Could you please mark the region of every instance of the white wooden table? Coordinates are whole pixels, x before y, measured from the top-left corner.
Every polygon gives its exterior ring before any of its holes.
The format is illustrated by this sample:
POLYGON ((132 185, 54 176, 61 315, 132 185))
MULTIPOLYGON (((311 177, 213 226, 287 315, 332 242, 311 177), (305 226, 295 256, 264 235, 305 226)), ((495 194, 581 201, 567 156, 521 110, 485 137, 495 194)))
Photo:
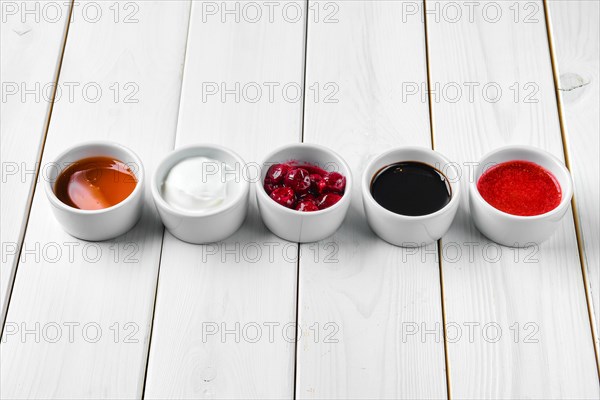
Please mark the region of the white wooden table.
POLYGON ((0 397, 5 398, 444 398, 599 398, 598 323, 600 319, 599 116, 600 100, 599 5, 597 1, 334 1, 97 1, 1 0, 1 150, 2 164, 1 225, 2 259, 0 291, 2 325, 0 397), (41 183, 53 158, 69 145, 93 139, 113 140, 131 147, 141 156, 150 175, 160 158, 175 147, 198 142, 223 143, 254 163, 276 146, 297 141, 326 144, 348 160, 357 179, 370 157, 392 146, 415 145, 435 148, 460 165, 465 186, 471 166, 486 152, 504 144, 531 144, 547 150, 569 163, 576 187, 573 208, 550 241, 520 251, 489 243, 472 225, 465 200, 452 227, 438 244, 415 250, 394 247, 378 239, 367 227, 357 187, 346 222, 335 235, 317 244, 296 245, 273 236, 261 222, 253 196, 248 218, 241 230, 222 243, 200 247, 180 242, 163 229, 147 190, 145 215, 133 230, 114 241, 88 244, 67 235, 53 218, 41 183))

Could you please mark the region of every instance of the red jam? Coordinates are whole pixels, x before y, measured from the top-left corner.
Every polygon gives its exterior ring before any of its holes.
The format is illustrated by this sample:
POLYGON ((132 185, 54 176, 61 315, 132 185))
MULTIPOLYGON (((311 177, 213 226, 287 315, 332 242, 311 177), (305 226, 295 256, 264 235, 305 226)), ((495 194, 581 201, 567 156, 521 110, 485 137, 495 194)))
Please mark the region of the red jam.
POLYGON ((482 197, 490 204, 497 209, 510 214, 520 216, 533 216, 546 213, 554 209, 560 204, 562 197, 560 184, 552 173, 539 165, 529 161, 515 160, 498 164, 488 169, 479 179, 477 183, 477 188, 482 197))
POLYGON ((273 200, 282 206, 304 212, 318 211, 330 207, 338 202, 344 194, 346 183, 346 178, 338 172, 328 172, 314 165, 294 161, 271 166, 267 172, 264 182, 264 189, 273 200))

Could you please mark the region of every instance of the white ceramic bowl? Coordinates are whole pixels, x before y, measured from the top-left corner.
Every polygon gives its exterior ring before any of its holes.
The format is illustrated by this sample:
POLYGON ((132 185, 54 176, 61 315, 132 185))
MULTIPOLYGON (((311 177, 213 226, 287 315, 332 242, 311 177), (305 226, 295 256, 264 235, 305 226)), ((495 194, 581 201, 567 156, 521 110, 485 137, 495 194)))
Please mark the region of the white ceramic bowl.
POLYGON ((572 178, 568 170, 560 160, 546 151, 530 146, 515 146, 503 147, 490 152, 481 159, 475 171, 473 181, 469 183, 469 196, 470 212, 476 226, 486 237, 502 245, 514 247, 522 247, 540 243, 549 238, 557 228, 569 207, 573 192, 572 178), (562 194, 562 200, 556 208, 544 214, 533 216, 517 216, 503 212, 495 208, 483 199, 477 188, 477 182, 482 174, 491 166, 511 160, 523 160, 533 162, 549 170, 556 178, 561 186, 562 194))
MULTIPOLYGON (((239 155, 224 147, 211 144, 199 144, 180 148, 168 154, 159 164, 152 177, 151 186, 152 195, 162 221, 165 226, 174 236, 183 241, 195 244, 203 244, 221 241, 236 232, 244 221, 247 214, 250 183, 244 175, 245 162, 239 155), (233 169, 229 177, 234 180, 228 183, 227 189, 229 194, 224 202, 215 208, 205 211, 186 211, 172 206, 165 201, 162 194, 162 186, 171 168, 184 159, 199 156, 205 157, 224 162, 233 169)), ((197 179, 202 179, 200 170, 197 179)))
POLYGON ((261 165, 261 173, 260 178, 256 183, 256 192, 258 205, 263 222, 274 234, 288 241, 302 243, 319 241, 332 235, 342 223, 349 207, 352 188, 352 181, 351 170, 345 161, 335 152, 323 146, 311 144, 298 143, 281 147, 269 154, 261 165), (304 162, 319 166, 329 172, 338 172, 346 177, 346 186, 344 194, 340 200, 332 206, 322 210, 310 212, 302 212, 287 208, 277 203, 269 197, 263 186, 264 179, 269 167, 274 164, 295 161, 304 162))
POLYGON ((119 144, 108 142, 92 142, 77 145, 65 151, 56 158, 51 168, 47 168, 48 174, 45 184, 45 190, 56 218, 66 231, 73 236, 84 240, 93 241, 107 240, 122 235, 133 227, 141 215, 143 204, 144 170, 141 160, 135 153, 126 147, 119 144), (98 210, 83 210, 72 207, 59 200, 54 191, 54 185, 60 173, 72 163, 85 158, 100 156, 112 157, 128 165, 137 178, 137 184, 132 193, 123 201, 111 207, 98 210))
POLYGON ((388 151, 372 159, 365 169, 362 178, 362 194, 364 207, 368 223, 372 230, 382 239, 394 245, 404 247, 419 247, 435 241, 442 237, 450 226, 456 214, 460 199, 460 186, 457 179, 458 173, 456 166, 448 161, 443 155, 430 149, 419 147, 400 147, 388 151), (443 172, 449 180, 451 191, 451 198, 449 203, 441 209, 433 213, 421 216, 409 216, 397 214, 385 208, 376 202, 371 193, 371 186, 373 178, 383 167, 403 161, 413 161, 425 163, 443 172))

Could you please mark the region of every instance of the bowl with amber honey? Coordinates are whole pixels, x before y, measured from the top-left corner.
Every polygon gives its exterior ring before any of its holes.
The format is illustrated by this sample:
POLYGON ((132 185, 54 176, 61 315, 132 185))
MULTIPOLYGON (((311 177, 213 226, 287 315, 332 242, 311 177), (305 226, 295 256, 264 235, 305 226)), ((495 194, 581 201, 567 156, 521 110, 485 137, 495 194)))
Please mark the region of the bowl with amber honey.
POLYGON ((143 206, 144 170, 140 158, 130 149, 122 145, 109 142, 95 142, 76 145, 59 155, 47 170, 48 174, 45 184, 46 193, 56 218, 66 232, 77 238, 90 241, 101 241, 117 237, 129 231, 140 218, 143 206))

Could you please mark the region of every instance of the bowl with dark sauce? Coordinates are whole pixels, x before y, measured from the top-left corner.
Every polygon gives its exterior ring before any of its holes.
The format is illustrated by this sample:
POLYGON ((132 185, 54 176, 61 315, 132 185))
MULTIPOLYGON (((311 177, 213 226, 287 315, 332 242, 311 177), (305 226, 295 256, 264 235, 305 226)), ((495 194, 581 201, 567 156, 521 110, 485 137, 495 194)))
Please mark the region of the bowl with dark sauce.
POLYGON ((473 179, 469 184, 469 206, 471 215, 478 230, 490 239, 500 244, 511 247, 523 247, 539 244, 551 237, 560 224, 570 205, 573 192, 572 178, 569 171, 561 160, 546 151, 531 146, 511 145, 494 150, 484 156, 477 165, 473 179))
POLYGON ((136 224, 141 215, 143 204, 144 170, 140 158, 130 149, 119 144, 108 142, 94 142, 77 145, 63 152, 48 166, 45 186, 46 192, 56 218, 68 234, 84 240, 93 241, 107 240, 124 234, 136 224))
POLYGON ((388 151, 372 159, 364 170, 362 181, 362 193, 365 212, 370 228, 382 239, 397 246, 406 247, 420 247, 436 241, 443 236, 450 226, 457 212, 460 196, 460 189, 458 181, 458 171, 455 165, 438 152, 426 148, 416 147, 400 147, 388 151))

